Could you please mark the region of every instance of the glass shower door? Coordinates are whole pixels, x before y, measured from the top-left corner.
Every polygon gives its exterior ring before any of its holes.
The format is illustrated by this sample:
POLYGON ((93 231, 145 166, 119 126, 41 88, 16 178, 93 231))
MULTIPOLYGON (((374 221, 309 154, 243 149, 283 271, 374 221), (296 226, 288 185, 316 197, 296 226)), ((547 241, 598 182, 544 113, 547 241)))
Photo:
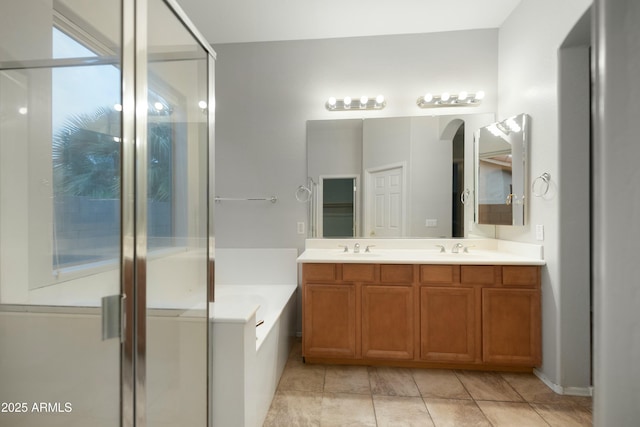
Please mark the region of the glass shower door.
POLYGON ((213 111, 213 52, 172 0, 108 0, 97 2, 82 0, 3 0, 0 18, 0 426, 206 426, 208 422, 208 299, 212 254, 212 215, 208 199, 213 183, 213 111))
POLYGON ((149 0, 147 30, 148 55, 146 65, 147 89, 146 164, 146 215, 139 217, 139 227, 146 230, 146 359, 146 406, 148 426, 206 426, 208 401, 207 330, 207 282, 209 219, 208 214, 209 104, 210 79, 209 54, 164 0, 149 0))
POLYGON ((0 18, 0 405, 0 426, 120 426, 120 343, 118 339, 102 340, 101 302, 103 296, 120 294, 120 227, 121 83, 120 60, 121 8, 119 0, 110 0, 94 3, 65 0, 51 2, 3 0, 0 18))

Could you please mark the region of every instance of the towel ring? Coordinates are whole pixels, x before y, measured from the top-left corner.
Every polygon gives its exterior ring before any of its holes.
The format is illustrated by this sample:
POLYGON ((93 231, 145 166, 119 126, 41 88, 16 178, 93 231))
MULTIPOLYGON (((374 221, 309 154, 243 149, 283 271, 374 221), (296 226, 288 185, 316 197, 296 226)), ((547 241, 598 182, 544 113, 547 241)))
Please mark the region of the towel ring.
POLYGON ((460 196, 460 200, 463 205, 466 205, 469 200, 469 199, 471 192, 468 188, 462 192, 460 196))
POLYGON ((309 202, 312 193, 311 189, 302 185, 300 185, 297 189, 295 195, 295 197, 298 202, 305 203, 309 202))
POLYGON ((539 197, 543 197, 548 193, 550 186, 551 175, 546 172, 535 178, 532 184, 532 192, 534 196, 539 197), (540 187, 540 191, 538 192, 535 190, 536 186, 541 180, 540 187))

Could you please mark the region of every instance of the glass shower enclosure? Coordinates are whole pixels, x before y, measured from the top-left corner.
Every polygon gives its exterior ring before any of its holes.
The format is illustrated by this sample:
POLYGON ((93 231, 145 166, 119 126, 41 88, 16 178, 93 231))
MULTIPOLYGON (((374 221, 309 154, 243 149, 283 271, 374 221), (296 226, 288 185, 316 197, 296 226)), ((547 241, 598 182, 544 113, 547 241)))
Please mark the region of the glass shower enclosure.
POLYGON ((173 0, 3 0, 0 26, 0 426, 208 426, 209 381, 208 302, 213 290, 213 206, 208 195, 213 194, 214 52, 173 0))

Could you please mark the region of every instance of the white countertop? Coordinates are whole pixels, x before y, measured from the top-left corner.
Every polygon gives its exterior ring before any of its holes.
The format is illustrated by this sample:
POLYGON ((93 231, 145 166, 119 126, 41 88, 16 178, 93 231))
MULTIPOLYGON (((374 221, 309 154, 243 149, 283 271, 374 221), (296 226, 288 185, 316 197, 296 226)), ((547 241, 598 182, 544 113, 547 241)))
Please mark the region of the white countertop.
POLYGON ((511 242, 500 244, 500 242, 479 240, 424 240, 422 245, 412 241, 409 248, 402 248, 397 240, 393 242, 380 240, 373 242, 369 240, 357 242, 360 244, 360 253, 353 253, 353 246, 357 239, 334 242, 333 247, 327 247, 326 242, 318 243, 310 239, 307 243, 305 251, 297 258, 298 263, 378 263, 401 264, 450 264, 483 265, 546 265, 542 255, 542 249, 539 245, 511 242), (451 253, 451 246, 460 241, 465 246, 469 246, 468 253, 460 249, 459 253, 451 253), (446 252, 442 254, 435 244, 442 244, 445 248, 446 252), (349 251, 345 252, 337 244, 347 244, 349 251), (373 245, 369 252, 365 252, 366 245, 373 245))

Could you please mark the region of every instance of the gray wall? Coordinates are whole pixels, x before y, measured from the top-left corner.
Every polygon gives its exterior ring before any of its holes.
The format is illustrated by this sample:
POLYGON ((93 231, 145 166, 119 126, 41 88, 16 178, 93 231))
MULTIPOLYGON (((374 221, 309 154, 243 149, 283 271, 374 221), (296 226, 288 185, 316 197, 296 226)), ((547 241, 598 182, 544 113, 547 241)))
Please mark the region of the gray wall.
POLYGON ((307 220, 307 205, 296 201, 295 193, 298 186, 306 183, 306 120, 314 120, 375 117, 392 117, 440 114, 495 113, 497 94, 497 30, 475 30, 443 33, 284 42, 225 44, 213 46, 218 55, 216 64, 216 193, 220 197, 278 196, 278 203, 260 202, 221 202, 216 207, 216 246, 224 247, 304 247, 305 235, 296 234, 296 223, 307 220), (482 106, 456 109, 422 110, 416 106, 416 99, 425 92, 440 93, 447 91, 454 93, 463 90, 473 92, 483 89, 487 95, 482 106), (384 93, 388 106, 382 111, 362 112, 328 112, 323 105, 328 97, 359 96, 363 94, 373 96, 384 93))
POLYGON ((640 302, 640 281, 638 273, 638 255, 640 251, 640 173, 638 167, 640 148, 638 141, 638 118, 640 114, 640 61, 640 26, 640 3, 636 0, 598 0, 595 4, 596 28, 596 91, 597 113, 594 150, 594 225, 595 229, 594 254, 595 301, 594 392, 594 425, 599 426, 637 426, 640 419, 640 302))

